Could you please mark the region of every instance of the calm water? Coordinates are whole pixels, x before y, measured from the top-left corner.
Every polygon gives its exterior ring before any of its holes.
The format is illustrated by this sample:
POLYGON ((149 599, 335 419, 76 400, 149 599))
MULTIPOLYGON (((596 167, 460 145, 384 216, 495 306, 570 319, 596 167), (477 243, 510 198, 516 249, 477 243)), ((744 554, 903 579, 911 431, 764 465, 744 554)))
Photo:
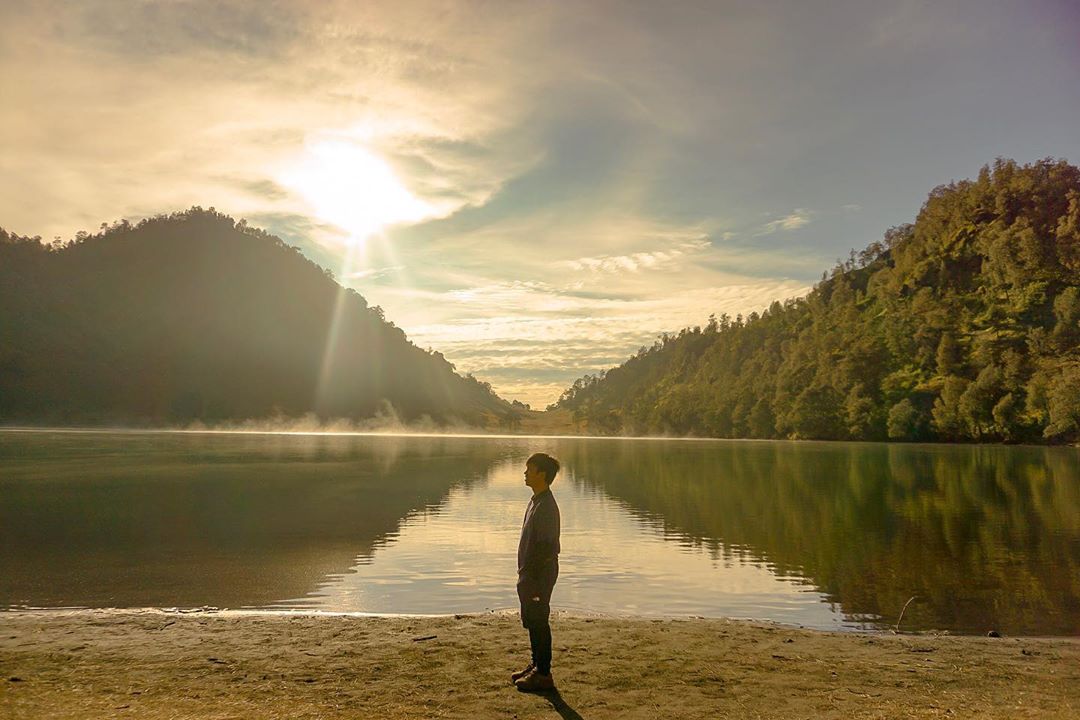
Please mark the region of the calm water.
POLYGON ((921 446, 871 444, 508 438, 0 432, 0 607, 60 607, 203 606, 438 614, 514 607, 516 537, 529 493, 520 476, 524 459, 536 449, 551 452, 565 463, 554 489, 563 513, 562 573, 553 601, 557 608, 624 614, 725 616, 766 619, 821 628, 890 628, 910 596, 917 596, 904 615, 904 628, 1018 635, 1080 635, 1080 452, 1075 449, 921 446))

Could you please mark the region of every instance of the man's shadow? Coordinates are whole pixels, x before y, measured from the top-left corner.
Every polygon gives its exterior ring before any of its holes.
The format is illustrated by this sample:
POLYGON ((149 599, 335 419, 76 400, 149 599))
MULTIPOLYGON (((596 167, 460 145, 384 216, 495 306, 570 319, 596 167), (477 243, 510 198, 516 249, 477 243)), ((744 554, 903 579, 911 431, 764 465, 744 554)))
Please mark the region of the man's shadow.
POLYGON ((558 689, 543 691, 537 694, 545 698, 559 714, 563 720, 584 720, 578 712, 568 705, 561 695, 558 689))

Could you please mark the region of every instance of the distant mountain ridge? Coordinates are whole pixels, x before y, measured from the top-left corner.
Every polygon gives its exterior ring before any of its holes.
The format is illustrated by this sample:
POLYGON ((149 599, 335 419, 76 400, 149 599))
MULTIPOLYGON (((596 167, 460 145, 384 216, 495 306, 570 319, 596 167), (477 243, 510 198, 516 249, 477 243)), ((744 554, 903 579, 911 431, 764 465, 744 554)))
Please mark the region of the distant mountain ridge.
POLYGON ((1066 162, 1049 159, 1026 166, 1004 159, 982 169, 978 177, 934 189, 913 224, 892 228, 883 239, 833 269, 805 298, 776 302, 759 316, 710 318, 708 325, 665 336, 618 367, 577 380, 555 404, 589 432, 617 434, 669 433, 719 437, 1039 442, 1080 442, 1080 170, 1066 162))
POLYGON ((154 425, 199 422, 215 423, 262 418, 295 418, 312 412, 323 418, 362 419, 389 413, 406 422, 429 418, 434 422, 484 426, 514 415, 509 404, 492 393, 489 384, 458 375, 440 353, 421 350, 355 291, 338 286, 331 274, 276 237, 212 210, 193 209, 132 224, 125 221, 58 247, 0 230, 0 423, 154 425))

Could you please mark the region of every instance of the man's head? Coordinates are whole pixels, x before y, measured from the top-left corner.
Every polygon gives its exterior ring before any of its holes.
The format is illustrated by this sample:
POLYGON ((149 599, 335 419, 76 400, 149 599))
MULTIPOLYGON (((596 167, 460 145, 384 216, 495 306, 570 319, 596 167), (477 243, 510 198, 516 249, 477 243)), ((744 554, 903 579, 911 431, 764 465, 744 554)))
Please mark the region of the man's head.
POLYGON ((545 453, 536 453, 529 457, 526 463, 525 478, 525 483, 536 492, 541 492, 552 484, 560 468, 559 461, 545 453))

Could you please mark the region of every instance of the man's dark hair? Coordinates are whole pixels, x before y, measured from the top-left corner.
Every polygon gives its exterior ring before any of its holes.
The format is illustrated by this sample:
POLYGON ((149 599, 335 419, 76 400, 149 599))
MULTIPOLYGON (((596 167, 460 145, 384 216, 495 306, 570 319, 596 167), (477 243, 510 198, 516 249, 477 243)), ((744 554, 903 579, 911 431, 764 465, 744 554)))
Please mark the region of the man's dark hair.
POLYGON ((554 479, 560 468, 560 464, 556 459, 545 453, 536 453, 529 457, 526 464, 534 466, 538 470, 544 473, 546 481, 549 485, 553 483, 554 479))

